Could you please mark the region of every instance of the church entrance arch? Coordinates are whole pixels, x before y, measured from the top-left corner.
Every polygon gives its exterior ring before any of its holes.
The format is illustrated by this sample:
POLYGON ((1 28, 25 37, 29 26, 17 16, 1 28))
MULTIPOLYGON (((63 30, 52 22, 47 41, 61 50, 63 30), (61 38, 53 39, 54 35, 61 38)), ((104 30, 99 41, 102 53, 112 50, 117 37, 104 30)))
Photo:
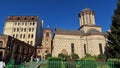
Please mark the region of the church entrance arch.
POLYGON ((68 55, 68 52, 64 49, 60 51, 62 52, 60 53, 67 55, 68 55))

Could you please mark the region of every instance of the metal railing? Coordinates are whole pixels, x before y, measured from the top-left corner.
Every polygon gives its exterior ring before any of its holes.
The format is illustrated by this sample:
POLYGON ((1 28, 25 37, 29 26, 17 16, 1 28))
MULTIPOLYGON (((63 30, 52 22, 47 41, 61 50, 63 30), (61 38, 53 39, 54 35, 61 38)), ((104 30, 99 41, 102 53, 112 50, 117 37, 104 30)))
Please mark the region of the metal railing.
POLYGON ((71 61, 58 61, 60 62, 56 61, 49 61, 46 63, 42 64, 41 63, 39 67, 42 68, 115 68, 114 65, 114 63, 112 62, 104 62, 90 61, 77 61, 79 62, 71 61))
MULTIPOLYGON (((90 61, 44 61, 46 62, 41 62, 37 68, 116 68, 114 65, 116 64, 113 62, 104 62, 90 61)), ((6 68, 31 68, 30 65, 23 65, 25 64, 17 65, 12 65, 8 64, 10 65, 6 65, 6 68)), ((120 65, 119 63, 118 65, 120 65)), ((34 67, 36 67, 35 65, 34 67)), ((36 62, 36 64, 37 64, 37 63, 36 62)))

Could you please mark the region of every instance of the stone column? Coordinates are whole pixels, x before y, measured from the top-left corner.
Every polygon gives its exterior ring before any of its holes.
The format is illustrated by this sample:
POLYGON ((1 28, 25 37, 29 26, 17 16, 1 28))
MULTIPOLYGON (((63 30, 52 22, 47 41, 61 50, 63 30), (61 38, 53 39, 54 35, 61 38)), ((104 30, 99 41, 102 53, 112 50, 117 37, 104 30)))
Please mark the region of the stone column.
POLYGON ((87 24, 86 17, 87 17, 85 13, 84 15, 84 25, 87 24))

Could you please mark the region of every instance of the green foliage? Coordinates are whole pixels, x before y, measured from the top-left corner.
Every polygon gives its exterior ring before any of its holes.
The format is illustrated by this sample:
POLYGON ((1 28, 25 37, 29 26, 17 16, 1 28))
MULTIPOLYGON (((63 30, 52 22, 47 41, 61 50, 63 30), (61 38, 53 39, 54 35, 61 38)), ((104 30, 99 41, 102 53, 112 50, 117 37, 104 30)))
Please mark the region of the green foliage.
POLYGON ((86 56, 80 60, 94 60, 95 62, 95 59, 96 61, 95 56, 91 56, 90 54, 86 54, 86 56))
POLYGON ((114 12, 114 14, 112 18, 112 22, 111 29, 110 30, 112 31, 108 32, 108 37, 107 35, 108 41, 109 46, 107 48, 106 47, 107 51, 106 53, 108 58, 116 58, 120 59, 120 1, 118 1, 117 6, 114 12))
POLYGON ((62 59, 58 57, 59 58, 55 57, 51 57, 53 58, 49 58, 48 61, 48 68, 61 68, 61 63, 62 59))
POLYGON ((60 53, 59 55, 58 53, 58 57, 62 58, 62 60, 67 60, 68 59, 68 55, 60 53))
POLYGON ((103 54, 99 54, 97 58, 98 59, 106 59, 106 56, 103 54))
POLYGON ((60 53, 59 55, 58 53, 58 57, 64 58, 64 54, 60 53))
POLYGON ((108 62, 113 62, 115 67, 116 68, 120 68, 120 59, 108 59, 108 62))
POLYGON ((59 57, 52 57, 47 60, 49 61, 61 61, 63 60, 59 57))
POLYGON ((120 62, 120 59, 109 59, 106 61, 111 62, 120 62))
POLYGON ((49 54, 45 55, 45 59, 47 59, 51 57, 52 57, 52 55, 48 53, 49 54))
POLYGON ((79 56, 76 54, 72 54, 72 59, 75 60, 79 59, 79 56))

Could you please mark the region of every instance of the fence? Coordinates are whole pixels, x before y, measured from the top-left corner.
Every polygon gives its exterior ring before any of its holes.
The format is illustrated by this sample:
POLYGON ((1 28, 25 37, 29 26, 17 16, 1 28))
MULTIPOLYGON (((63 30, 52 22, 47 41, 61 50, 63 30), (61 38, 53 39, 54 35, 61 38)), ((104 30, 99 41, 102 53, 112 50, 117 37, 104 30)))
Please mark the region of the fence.
POLYGON ((49 61, 46 63, 42 64, 41 63, 39 67, 42 68, 115 68, 114 65, 114 63, 112 62, 104 62, 90 61, 76 61, 78 62, 72 61, 65 61, 59 62, 61 61, 57 62, 59 61, 49 61))
POLYGON ((30 68, 29 65, 6 65, 6 68, 30 68))
MULTIPOLYGON (((41 62, 39 66, 36 68, 120 68, 118 67, 113 66, 116 64, 112 62, 104 62, 90 61, 48 61, 46 62, 41 62)), ((25 64, 19 65, 8 65, 10 64, 6 65, 6 68, 31 68, 30 65, 23 65, 25 64)), ((117 65, 119 65, 118 63, 117 65)), ((34 67, 35 67, 35 66, 34 65, 34 67)))

